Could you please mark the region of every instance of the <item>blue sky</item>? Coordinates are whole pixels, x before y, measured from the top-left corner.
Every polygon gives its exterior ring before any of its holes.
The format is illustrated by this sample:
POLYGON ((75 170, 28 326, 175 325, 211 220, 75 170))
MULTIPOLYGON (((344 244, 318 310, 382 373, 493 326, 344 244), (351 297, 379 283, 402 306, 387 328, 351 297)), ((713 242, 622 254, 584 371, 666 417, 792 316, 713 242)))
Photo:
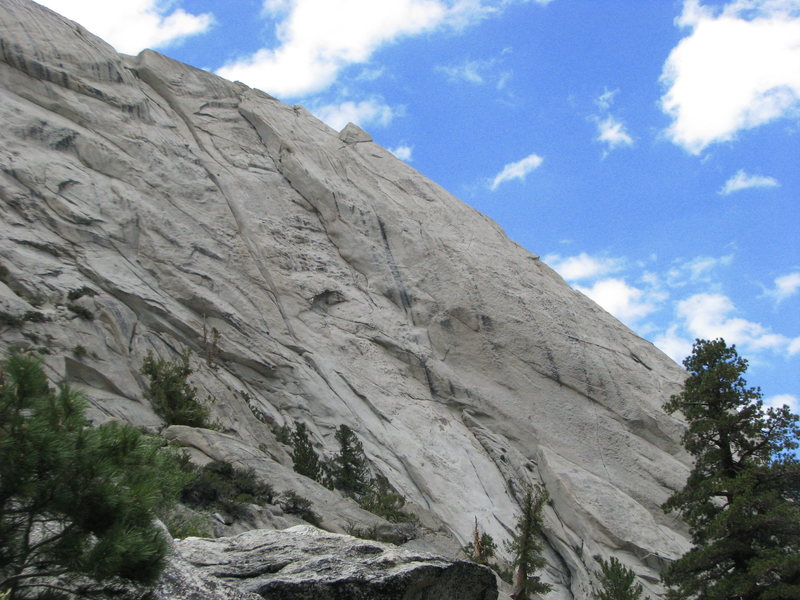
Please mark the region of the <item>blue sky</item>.
POLYGON ((337 130, 352 120, 371 133, 375 140, 472 206, 496 220, 514 240, 540 256, 573 285, 678 361, 690 351, 693 338, 723 337, 751 361, 748 382, 762 387, 767 400, 800 408, 800 207, 800 0, 256 0, 119 0, 46 0, 42 3, 77 21, 124 52, 134 54, 146 47, 261 89, 291 104, 302 104, 337 130))

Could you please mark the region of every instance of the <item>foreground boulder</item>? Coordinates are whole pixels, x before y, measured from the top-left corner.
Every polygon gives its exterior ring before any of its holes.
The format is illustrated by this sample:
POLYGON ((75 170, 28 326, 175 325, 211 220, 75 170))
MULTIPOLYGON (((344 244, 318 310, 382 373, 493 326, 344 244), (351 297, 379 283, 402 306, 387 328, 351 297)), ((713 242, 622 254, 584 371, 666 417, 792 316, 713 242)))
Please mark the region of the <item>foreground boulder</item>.
POLYGON ((274 600, 336 599, 373 600, 494 600, 498 595, 494 573, 488 569, 470 562, 450 560, 428 554, 410 552, 394 546, 343 535, 328 533, 311 526, 296 526, 284 531, 254 530, 233 537, 212 539, 190 538, 176 542, 176 553, 156 591, 158 600, 187 600, 195 598, 210 600, 253 600, 259 598, 274 600))

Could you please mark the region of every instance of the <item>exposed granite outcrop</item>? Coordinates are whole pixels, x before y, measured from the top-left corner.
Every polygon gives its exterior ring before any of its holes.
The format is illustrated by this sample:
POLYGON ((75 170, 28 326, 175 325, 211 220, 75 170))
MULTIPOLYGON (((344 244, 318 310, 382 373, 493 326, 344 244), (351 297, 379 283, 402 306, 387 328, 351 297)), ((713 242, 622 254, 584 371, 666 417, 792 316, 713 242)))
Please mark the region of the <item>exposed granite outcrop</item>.
POLYGON ((492 600, 498 597, 495 576, 489 569, 466 561, 454 561, 431 555, 411 552, 390 545, 322 531, 311 526, 298 526, 283 531, 253 530, 228 538, 206 539, 193 538, 177 541, 175 554, 155 593, 157 600, 188 600, 196 594, 209 594, 203 598, 217 600, 263 598, 278 600, 492 600))
POLYGON ((502 545, 515 523, 519 484, 544 482, 553 500, 545 512, 550 600, 588 599, 597 555, 620 557, 657 596, 658 569, 689 546, 681 525, 658 507, 686 479, 688 459, 678 442, 682 424, 662 411, 661 404, 679 387, 684 371, 568 284, 535 256, 508 239, 499 227, 396 158, 352 124, 337 133, 298 106, 288 106, 263 93, 146 51, 135 57, 121 55, 79 26, 27 0, 0 2, 0 262, 7 271, 0 279, 0 350, 44 348, 51 378, 71 380, 89 395, 93 420, 121 419, 156 431, 163 425, 143 398, 142 359, 149 350, 169 358, 187 347, 195 352, 193 381, 223 432, 172 432, 199 457, 219 458, 252 467, 284 488, 302 488, 329 528, 343 532, 351 521, 371 518, 353 503, 293 473, 289 456, 273 432, 283 424, 304 421, 321 452, 335 451, 334 429, 344 422, 358 434, 373 465, 412 501, 430 545, 450 554, 469 539, 474 519, 502 545), (85 286, 95 292, 68 302, 67 293, 85 286), (21 320, 29 310, 40 313, 45 322, 21 320))

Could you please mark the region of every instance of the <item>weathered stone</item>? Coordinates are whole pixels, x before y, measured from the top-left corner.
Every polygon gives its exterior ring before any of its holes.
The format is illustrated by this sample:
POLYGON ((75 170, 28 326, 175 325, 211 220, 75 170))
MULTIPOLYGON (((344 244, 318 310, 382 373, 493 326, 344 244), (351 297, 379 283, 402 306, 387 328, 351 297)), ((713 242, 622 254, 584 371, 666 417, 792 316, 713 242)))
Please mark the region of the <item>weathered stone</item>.
POLYGON ((221 458, 252 467, 282 490, 295 489, 310 500, 328 528, 340 531, 371 518, 353 502, 296 474, 274 431, 283 424, 305 423, 318 450, 328 456, 336 451, 335 428, 346 423, 359 437, 372 464, 405 495, 420 518, 425 541, 453 554, 470 539, 474 518, 501 546, 516 522, 520 485, 544 482, 554 499, 545 512, 547 580, 555 586, 550 600, 589 599, 596 555, 620 557, 657 598, 659 568, 689 546, 682 526, 658 507, 686 479, 688 460, 678 441, 683 424, 663 412, 660 405, 681 385, 683 370, 565 282, 540 260, 507 238, 499 227, 391 155, 353 125, 337 133, 299 107, 286 106, 268 95, 146 51, 135 57, 123 56, 79 26, 27 0, 0 2, 0 260, 14 286, 0 285, 0 309, 16 316, 28 306, 23 294, 42 294, 47 322, 0 327, 0 350, 47 348, 45 364, 53 380, 71 379, 89 395, 93 420, 121 419, 155 431, 164 425, 145 402, 140 366, 148 351, 173 358, 185 347, 194 351, 192 382, 223 431, 172 432, 196 457, 221 458), (65 307, 69 291, 88 285, 97 295, 80 299, 93 320, 82 319, 65 307))
POLYGON ((229 538, 208 539, 190 538, 175 543, 181 560, 197 568, 206 580, 220 580, 240 590, 274 600, 490 600, 497 598, 496 576, 488 569, 467 561, 453 561, 427 554, 409 552, 390 545, 322 531, 310 526, 297 526, 284 531, 254 530, 229 538))

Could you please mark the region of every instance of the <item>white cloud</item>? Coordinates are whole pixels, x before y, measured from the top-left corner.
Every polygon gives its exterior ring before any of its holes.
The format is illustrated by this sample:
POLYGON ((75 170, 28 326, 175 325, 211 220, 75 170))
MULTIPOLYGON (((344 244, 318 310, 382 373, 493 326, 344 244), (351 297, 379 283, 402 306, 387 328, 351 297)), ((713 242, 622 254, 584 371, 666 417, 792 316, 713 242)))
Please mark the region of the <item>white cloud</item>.
POLYGON ((403 113, 403 108, 393 108, 376 97, 358 102, 350 101, 345 101, 338 104, 330 104, 313 107, 309 109, 319 119, 338 131, 351 122, 363 128, 369 125, 387 126, 395 117, 403 113))
POLYGON ((400 145, 393 149, 388 150, 397 157, 397 158, 406 162, 412 162, 413 146, 404 145, 400 145))
POLYGON ((320 91, 332 83, 342 68, 350 64, 365 62, 378 47, 401 36, 417 34, 431 30, 441 24, 448 15, 448 8, 437 0, 350 0, 346 2, 332 2, 328 0, 292 0, 276 6, 269 2, 264 5, 265 12, 272 17, 283 17, 276 27, 276 36, 280 43, 275 49, 263 48, 252 55, 227 64, 216 72, 224 78, 239 80, 275 95, 294 97, 320 91))
POLYGON ((605 90, 594 102, 600 110, 601 115, 594 115, 589 119, 596 122, 598 133, 596 140, 607 145, 603 156, 620 147, 629 146, 634 145, 634 140, 627 130, 622 121, 609 113, 609 112, 620 89, 610 90, 605 90))
POLYGON ((463 81, 471 84, 481 85, 486 83, 485 74, 493 68, 497 61, 489 59, 490 60, 469 60, 458 65, 450 66, 440 66, 436 67, 437 71, 444 73, 451 82, 463 81))
POLYGON ((721 294, 698 293, 678 303, 676 312, 679 318, 683 319, 685 328, 694 338, 713 339, 723 337, 727 343, 745 346, 754 351, 768 349, 778 351, 786 351, 790 355, 800 352, 800 338, 792 339, 780 334, 773 333, 762 325, 742 318, 730 316, 735 310, 734 304, 728 297, 721 294))
POLYGON ((661 350, 676 362, 681 364, 685 357, 689 356, 692 352, 693 340, 682 337, 677 333, 678 325, 673 325, 664 333, 657 335, 653 340, 653 344, 661 350))
POLYGON ((776 178, 765 176, 747 174, 744 170, 740 170, 734 175, 728 179, 720 190, 718 194, 727 195, 742 190, 750 188, 763 188, 776 187, 780 185, 776 178))
POLYGON ((774 297, 777 302, 780 302, 796 294, 800 291, 800 272, 794 272, 779 277, 774 280, 775 288, 767 292, 770 295, 774 297))
POLYGON ((666 273, 666 282, 670 287, 679 288, 690 284, 705 283, 711 282, 714 278, 714 271, 721 267, 730 265, 733 260, 733 253, 719 257, 699 256, 689 260, 679 259, 673 265, 666 273))
MULTIPOLYGON (((263 11, 265 17, 279 20, 275 26, 276 47, 263 48, 252 54, 226 64, 216 72, 223 77, 238 80, 280 97, 300 97, 321 91, 333 83, 342 69, 352 64, 366 62, 379 47, 405 36, 417 35, 444 27, 462 28, 500 12, 515 0, 369 0, 264 0, 263 11)), ((543 6, 549 2, 538 0, 543 6)))
POLYGON ((543 163, 543 158, 535 154, 532 154, 518 161, 507 164, 493 179, 489 187, 493 192, 502 183, 516 179, 523 181, 529 173, 539 167, 543 163))
POLYGON ((763 399, 764 406, 767 407, 780 408, 785 405, 788 406, 792 413, 797 414, 800 410, 800 400, 795 396, 791 394, 780 394, 763 399))
POLYGON ((633 146, 634 140, 626 130, 624 124, 616 119, 612 116, 609 116, 604 119, 598 121, 598 135, 597 140, 606 144, 609 151, 624 146, 633 146))
POLYGON ((168 12, 169 4, 156 0, 126 0, 122 2, 110 2, 106 0, 38 0, 41 4, 80 24, 112 45, 117 51, 133 55, 146 48, 163 48, 183 38, 206 32, 213 23, 212 13, 190 14, 181 8, 168 12))
POLYGON ((598 107, 601 111, 606 112, 610 109, 614 101, 615 97, 619 92, 619 88, 614 90, 605 90, 603 94, 598 97, 595 102, 598 107))
POLYGON ((596 281, 591 287, 575 286, 575 288, 583 293, 593 300, 612 315, 631 326, 639 319, 655 311, 657 307, 646 299, 645 291, 629 285, 623 279, 611 278, 596 281))
POLYGON ((622 262, 620 259, 604 257, 593 257, 583 252, 577 255, 563 258, 557 254, 548 255, 543 257, 543 261, 554 269, 567 281, 575 281, 595 278, 613 272, 618 271, 622 266, 622 262))
POLYGON ((662 108, 674 120, 666 133, 671 140, 693 154, 698 154, 711 144, 734 139, 738 131, 759 126, 796 110, 800 101, 800 6, 796 0, 739 0, 726 4, 720 12, 701 4, 699 0, 685 0, 682 14, 677 24, 691 28, 691 33, 674 48, 665 63, 661 79, 668 88, 661 100, 662 108))

